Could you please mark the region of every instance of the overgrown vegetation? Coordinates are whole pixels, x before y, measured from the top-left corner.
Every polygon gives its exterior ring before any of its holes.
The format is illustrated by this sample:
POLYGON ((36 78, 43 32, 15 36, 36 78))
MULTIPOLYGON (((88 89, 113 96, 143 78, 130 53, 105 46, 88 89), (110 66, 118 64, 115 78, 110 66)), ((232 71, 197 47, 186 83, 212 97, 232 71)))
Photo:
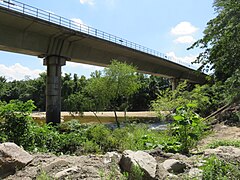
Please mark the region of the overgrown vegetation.
POLYGON ((205 163, 203 167, 202 166, 203 174, 203 180, 214 180, 216 179, 220 180, 235 179, 240 179, 240 168, 239 164, 235 164, 219 158, 215 156, 210 156, 212 157, 207 158, 205 163))
POLYGON ((181 106, 176 109, 176 112, 174 116, 173 115, 174 120, 172 124, 171 125, 171 130, 173 135, 176 136, 177 140, 180 142, 181 146, 181 152, 186 154, 189 153, 190 148, 194 147, 194 146, 199 139, 203 136, 204 128, 205 130, 206 126, 203 121, 203 118, 199 117, 200 116, 195 113, 194 113, 192 109, 197 105, 194 104, 188 104, 185 106, 181 106))
POLYGON ((38 176, 37 175, 36 180, 53 180, 54 178, 48 175, 46 172, 42 170, 38 176))
MULTIPOLYGON (((112 110, 110 106, 100 106, 100 102, 96 102, 102 99, 93 99, 87 91, 88 89, 87 87, 89 83, 98 77, 103 76, 99 71, 95 72, 88 78, 84 76, 77 76, 77 74, 69 74, 65 73, 62 77, 62 86, 61 90, 62 96, 61 105, 62 103, 62 111, 82 112, 85 111, 94 111, 97 109, 98 111, 107 110, 112 110)), ((17 80, 9 81, 4 77, 0 77, 0 100, 8 103, 12 100, 19 100, 25 102, 32 99, 35 103, 36 109, 34 110, 41 111, 45 111, 46 97, 45 99, 46 83, 46 73, 41 73, 38 78, 34 79, 17 80)), ((156 98, 156 94, 160 89, 164 89, 170 86, 168 79, 160 77, 138 73, 136 73, 138 80, 141 85, 136 92, 131 95, 128 100, 128 110, 134 111, 149 110, 150 102, 156 98)), ((122 106, 118 109, 124 110, 124 106, 122 106)))
POLYGON ((10 141, 24 147, 24 149, 31 151, 44 152, 52 152, 58 154, 75 154, 98 153, 104 153, 110 151, 123 151, 127 149, 134 150, 142 150, 153 149, 157 147, 162 149, 167 152, 180 152, 187 153, 189 148, 193 147, 196 141, 201 137, 202 125, 200 118, 189 110, 179 109, 175 117, 176 120, 168 131, 157 131, 149 130, 147 126, 143 124, 130 124, 126 123, 123 128, 111 129, 104 125, 83 125, 75 120, 63 123, 59 126, 51 126, 51 124, 46 124, 40 125, 32 121, 29 115, 34 106, 32 100, 25 103, 18 101, 12 101, 9 104, 1 103, 0 108, 0 117, 2 120, 1 125, 0 138, 1 142, 10 141))
POLYGON ((130 65, 113 60, 109 66, 102 71, 95 74, 88 83, 85 89, 87 93, 91 98, 91 102, 94 104, 90 107, 95 107, 95 111, 99 111, 99 106, 104 109, 108 107, 114 111, 115 117, 116 122, 118 127, 120 127, 120 123, 118 119, 116 111, 122 110, 127 111, 129 105, 128 101, 129 101, 130 96, 137 92, 140 87, 140 82, 138 77, 136 73, 136 68, 130 65))
POLYGON ((226 85, 225 87, 222 83, 218 83, 211 85, 207 84, 200 86, 201 85, 197 85, 191 90, 189 90, 188 84, 185 80, 184 82, 180 83, 176 89, 174 90, 169 89, 169 88, 165 90, 161 90, 156 100, 152 101, 152 107, 154 111, 156 111, 160 118, 165 118, 166 113, 167 111, 170 116, 178 107, 183 106, 189 104, 195 104, 195 106, 191 108, 203 117, 207 116, 208 115, 212 112, 226 103, 226 93, 226 85))
POLYGON ((231 146, 240 148, 240 140, 219 140, 215 141, 209 144, 208 145, 209 148, 213 148, 213 149, 218 147, 221 146, 231 146))

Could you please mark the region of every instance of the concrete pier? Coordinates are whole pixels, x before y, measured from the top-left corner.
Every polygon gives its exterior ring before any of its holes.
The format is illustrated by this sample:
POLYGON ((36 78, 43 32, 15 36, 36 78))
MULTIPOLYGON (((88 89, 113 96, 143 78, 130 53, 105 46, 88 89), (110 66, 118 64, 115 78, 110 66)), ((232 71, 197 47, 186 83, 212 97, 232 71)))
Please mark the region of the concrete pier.
POLYGON ((178 84, 180 80, 179 78, 172 78, 171 77, 170 82, 171 80, 172 90, 175 90, 176 89, 178 84))
POLYGON ((46 123, 50 123, 56 124, 60 123, 61 117, 61 66, 63 66, 66 64, 66 60, 67 58, 59 56, 53 55, 52 56, 48 56, 44 58, 44 63, 47 67, 47 71, 46 88, 46 123))

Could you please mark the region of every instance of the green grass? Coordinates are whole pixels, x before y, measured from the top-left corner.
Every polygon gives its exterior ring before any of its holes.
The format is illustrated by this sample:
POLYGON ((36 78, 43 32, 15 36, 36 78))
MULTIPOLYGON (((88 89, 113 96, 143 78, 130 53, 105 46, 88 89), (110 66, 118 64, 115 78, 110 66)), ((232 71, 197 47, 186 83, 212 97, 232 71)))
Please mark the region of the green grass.
POLYGON ((207 148, 212 148, 212 149, 216 148, 220 146, 231 146, 235 147, 240 148, 240 140, 217 140, 219 141, 215 141, 207 145, 207 148))
POLYGON ((45 171, 41 171, 40 173, 36 178, 36 180, 52 180, 55 178, 53 178, 46 173, 45 171))

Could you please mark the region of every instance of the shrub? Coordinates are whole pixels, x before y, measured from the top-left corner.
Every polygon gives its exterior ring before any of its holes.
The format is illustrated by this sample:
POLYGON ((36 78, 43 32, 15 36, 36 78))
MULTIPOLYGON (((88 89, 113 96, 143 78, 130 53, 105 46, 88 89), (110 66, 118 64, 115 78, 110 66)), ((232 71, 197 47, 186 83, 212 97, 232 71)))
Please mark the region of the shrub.
POLYGON ((192 110, 196 105, 194 104, 188 104, 185 106, 181 106, 176 109, 176 114, 173 116, 174 120, 171 126, 172 135, 176 137, 181 144, 181 149, 182 153, 188 153, 190 148, 194 146, 197 141, 199 140, 202 135, 205 126, 203 122, 203 119, 192 110))
POLYGON ((2 102, 0 105, 0 116, 3 121, 1 125, 1 131, 4 135, 1 136, 3 141, 10 141, 15 143, 24 147, 26 147, 28 143, 28 139, 29 129, 31 119, 30 114, 35 107, 33 103, 34 102, 30 100, 24 103, 20 101, 14 100, 7 104, 2 102))
POLYGON ((158 95, 157 99, 151 103, 152 109, 158 113, 159 117, 164 119, 166 117, 166 113, 167 111, 171 115, 176 108, 182 106, 184 106, 188 104, 193 104, 197 105, 192 109, 197 112, 203 117, 205 117, 212 112, 226 103, 225 98, 226 100, 226 92, 227 86, 222 85, 221 83, 217 83, 211 86, 207 84, 205 85, 199 86, 201 85, 196 85, 192 91, 188 91, 187 88, 187 83, 186 81, 184 82, 179 84, 175 91, 170 89, 169 89, 161 91, 158 95))

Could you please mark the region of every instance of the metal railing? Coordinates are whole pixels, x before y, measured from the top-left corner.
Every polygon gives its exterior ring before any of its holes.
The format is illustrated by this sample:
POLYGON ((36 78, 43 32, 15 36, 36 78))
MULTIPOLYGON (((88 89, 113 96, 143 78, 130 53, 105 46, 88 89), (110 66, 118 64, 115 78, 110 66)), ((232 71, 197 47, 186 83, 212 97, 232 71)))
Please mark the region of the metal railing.
POLYGON ((102 31, 88 26, 75 21, 60 16, 48 11, 42 10, 37 8, 20 2, 15 0, 0 0, 0 6, 4 7, 8 9, 16 11, 36 18, 65 27, 89 35, 108 41, 139 51, 142 52, 168 60, 182 65, 188 67, 193 68, 192 66, 186 63, 179 60, 174 59, 166 55, 155 50, 151 49, 130 41, 102 31))

